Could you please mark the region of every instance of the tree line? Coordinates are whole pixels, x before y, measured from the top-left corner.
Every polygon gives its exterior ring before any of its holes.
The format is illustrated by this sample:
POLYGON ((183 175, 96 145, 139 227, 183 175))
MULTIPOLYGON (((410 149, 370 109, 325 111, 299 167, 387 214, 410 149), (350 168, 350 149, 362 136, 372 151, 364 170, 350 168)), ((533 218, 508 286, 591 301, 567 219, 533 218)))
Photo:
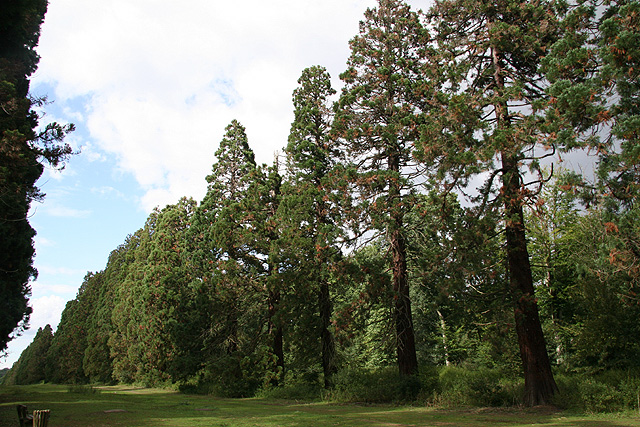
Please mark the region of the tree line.
POLYGON ((640 4, 632 1, 593 2, 440 0, 426 13, 414 11, 402 0, 382 0, 366 11, 341 80, 344 84, 338 97, 325 67, 305 68, 293 94, 294 119, 283 157, 270 165, 257 165, 243 126, 235 120, 228 125, 215 156, 203 201, 185 199, 150 214, 144 226, 111 253, 105 270, 87 274, 76 298, 67 304, 55 335, 49 326, 41 330, 4 382, 106 382, 176 384, 184 389, 246 397, 257 390, 294 383, 317 384, 331 391, 348 370, 376 371, 393 365, 404 384, 419 386, 420 373, 431 366, 452 365, 495 368, 522 378, 525 405, 547 404, 558 390, 553 371, 577 372, 638 367, 639 268, 638 172, 640 4), (592 178, 557 168, 557 160, 579 149, 597 154, 597 171, 592 178))

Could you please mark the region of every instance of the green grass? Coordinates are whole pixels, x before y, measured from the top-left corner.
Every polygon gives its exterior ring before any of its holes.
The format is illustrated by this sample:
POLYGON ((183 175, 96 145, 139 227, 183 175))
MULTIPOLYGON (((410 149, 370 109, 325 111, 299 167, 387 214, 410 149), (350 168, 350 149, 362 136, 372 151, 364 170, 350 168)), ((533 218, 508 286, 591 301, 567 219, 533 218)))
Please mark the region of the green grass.
POLYGON ((15 404, 27 404, 30 411, 34 409, 51 409, 50 427, 111 426, 172 426, 179 427, 206 426, 381 426, 576 426, 583 427, 640 426, 640 416, 635 414, 590 416, 563 412, 552 408, 443 410, 431 408, 383 405, 348 405, 321 403, 307 403, 261 399, 221 399, 205 396, 186 395, 166 390, 118 386, 95 389, 88 387, 72 387, 49 385, 0 387, 0 427, 19 426, 15 404))

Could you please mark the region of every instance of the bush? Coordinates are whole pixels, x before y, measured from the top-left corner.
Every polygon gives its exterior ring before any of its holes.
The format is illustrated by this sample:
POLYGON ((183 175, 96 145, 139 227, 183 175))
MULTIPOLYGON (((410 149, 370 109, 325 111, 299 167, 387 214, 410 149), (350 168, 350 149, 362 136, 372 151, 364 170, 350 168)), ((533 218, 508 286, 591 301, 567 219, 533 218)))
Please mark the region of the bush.
POLYGON ((615 412, 625 410, 638 409, 638 398, 640 391, 640 377, 635 373, 616 370, 612 370, 593 374, 582 374, 556 375, 556 380, 560 392, 554 397, 553 404, 565 409, 573 409, 591 413, 615 412))
POLYGON ((414 401, 420 390, 420 381, 418 377, 405 377, 400 375, 395 367, 391 367, 373 371, 362 369, 345 369, 337 373, 334 378, 334 387, 328 395, 329 400, 344 402, 387 403, 396 403, 414 401))
POLYGON ((590 413, 611 412, 617 411, 622 409, 622 395, 614 386, 589 379, 579 382, 578 391, 583 406, 583 410, 590 413))
POLYGON ((501 370, 484 368, 480 369, 469 369, 451 366, 440 369, 438 391, 434 396, 434 403, 447 407, 458 406, 509 406, 521 403, 522 389, 521 381, 506 375, 501 370))
POLYGON ((245 373, 248 371, 242 369, 242 362, 232 357, 225 358, 219 358, 216 362, 203 369, 193 377, 183 382, 178 384, 178 388, 181 392, 189 394, 197 394, 214 395, 220 397, 230 398, 253 397, 259 386, 259 380, 245 373))

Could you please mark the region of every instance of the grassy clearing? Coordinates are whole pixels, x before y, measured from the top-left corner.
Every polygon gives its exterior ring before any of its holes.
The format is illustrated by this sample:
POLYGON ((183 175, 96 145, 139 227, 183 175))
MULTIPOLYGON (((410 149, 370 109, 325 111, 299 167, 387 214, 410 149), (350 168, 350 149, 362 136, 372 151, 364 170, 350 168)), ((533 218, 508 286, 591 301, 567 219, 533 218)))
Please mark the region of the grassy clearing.
POLYGON ((120 386, 95 389, 87 387, 72 387, 48 385, 0 387, 0 426, 19 426, 15 404, 22 403, 28 405, 29 409, 51 409, 50 427, 119 426, 173 426, 177 427, 210 426, 384 426, 558 426, 601 427, 623 426, 627 427, 640 426, 640 416, 632 414, 588 416, 563 412, 551 408, 444 410, 430 408, 383 405, 368 406, 319 403, 306 403, 261 399, 221 399, 205 396, 186 395, 171 391, 120 386))

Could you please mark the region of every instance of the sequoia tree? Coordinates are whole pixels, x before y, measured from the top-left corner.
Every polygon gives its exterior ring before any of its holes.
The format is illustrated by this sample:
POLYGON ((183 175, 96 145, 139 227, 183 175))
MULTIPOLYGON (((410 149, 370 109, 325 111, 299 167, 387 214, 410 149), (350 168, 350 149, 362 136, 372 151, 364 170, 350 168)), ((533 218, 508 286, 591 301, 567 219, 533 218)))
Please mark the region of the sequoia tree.
POLYGON ((480 214, 497 209, 502 213, 509 287, 525 380, 525 402, 529 405, 548 403, 557 388, 552 374, 535 296, 527 244, 523 210, 527 203, 532 202, 546 178, 540 171, 540 158, 552 156, 555 148, 565 149, 556 134, 544 134, 539 109, 546 106, 545 82, 540 70, 540 62, 560 32, 553 1, 524 2, 508 0, 489 2, 473 0, 438 0, 429 16, 434 29, 431 57, 425 68, 424 107, 426 114, 420 148, 417 154, 436 170, 436 176, 446 192, 456 188, 471 194, 480 214), (484 185, 476 189, 470 186, 471 178, 485 179, 484 185))
POLYGON ((339 225, 335 201, 331 200, 331 172, 337 156, 335 144, 329 136, 333 119, 329 98, 334 94, 329 75, 324 67, 314 66, 304 70, 298 81, 299 87, 293 92, 294 117, 286 150, 288 176, 279 213, 284 235, 281 239, 281 245, 288 254, 292 279, 301 287, 309 287, 309 298, 317 298, 317 313, 319 322, 313 322, 305 328, 305 339, 319 339, 325 388, 332 386, 331 377, 336 371, 334 336, 331 331, 332 302, 330 295, 330 269, 340 254, 335 242, 339 236, 339 225), (310 337, 308 327, 319 332, 310 337))
POLYGON ((44 104, 44 99, 35 99, 29 96, 29 78, 37 68, 39 58, 35 50, 40 34, 40 27, 47 9, 47 0, 26 0, 18 2, 3 2, 0 6, 0 94, 0 237, 0 332, 0 351, 4 351, 16 326, 18 333, 27 327, 31 309, 27 304, 30 293, 29 281, 38 274, 32 263, 34 254, 33 241, 35 233, 28 221, 28 212, 32 201, 41 199, 43 195, 35 185, 43 172, 43 161, 57 168, 71 153, 71 147, 60 143, 67 132, 73 130, 73 125, 61 126, 54 122, 37 131, 39 118, 34 109, 44 104))
POLYGON ((349 156, 345 174, 354 186, 357 209, 351 211, 357 218, 354 224, 363 223, 370 230, 377 230, 385 235, 389 246, 390 262, 393 278, 394 306, 393 311, 397 344, 397 357, 399 372, 403 375, 414 375, 418 370, 407 270, 406 239, 404 218, 411 207, 413 180, 416 170, 411 155, 414 143, 418 138, 416 109, 414 101, 415 87, 421 79, 420 62, 426 41, 424 37, 426 32, 421 25, 419 17, 404 2, 397 0, 380 0, 378 8, 367 10, 360 26, 360 34, 351 41, 351 55, 348 60, 348 68, 340 77, 345 83, 337 108, 334 130, 341 147, 349 156))

